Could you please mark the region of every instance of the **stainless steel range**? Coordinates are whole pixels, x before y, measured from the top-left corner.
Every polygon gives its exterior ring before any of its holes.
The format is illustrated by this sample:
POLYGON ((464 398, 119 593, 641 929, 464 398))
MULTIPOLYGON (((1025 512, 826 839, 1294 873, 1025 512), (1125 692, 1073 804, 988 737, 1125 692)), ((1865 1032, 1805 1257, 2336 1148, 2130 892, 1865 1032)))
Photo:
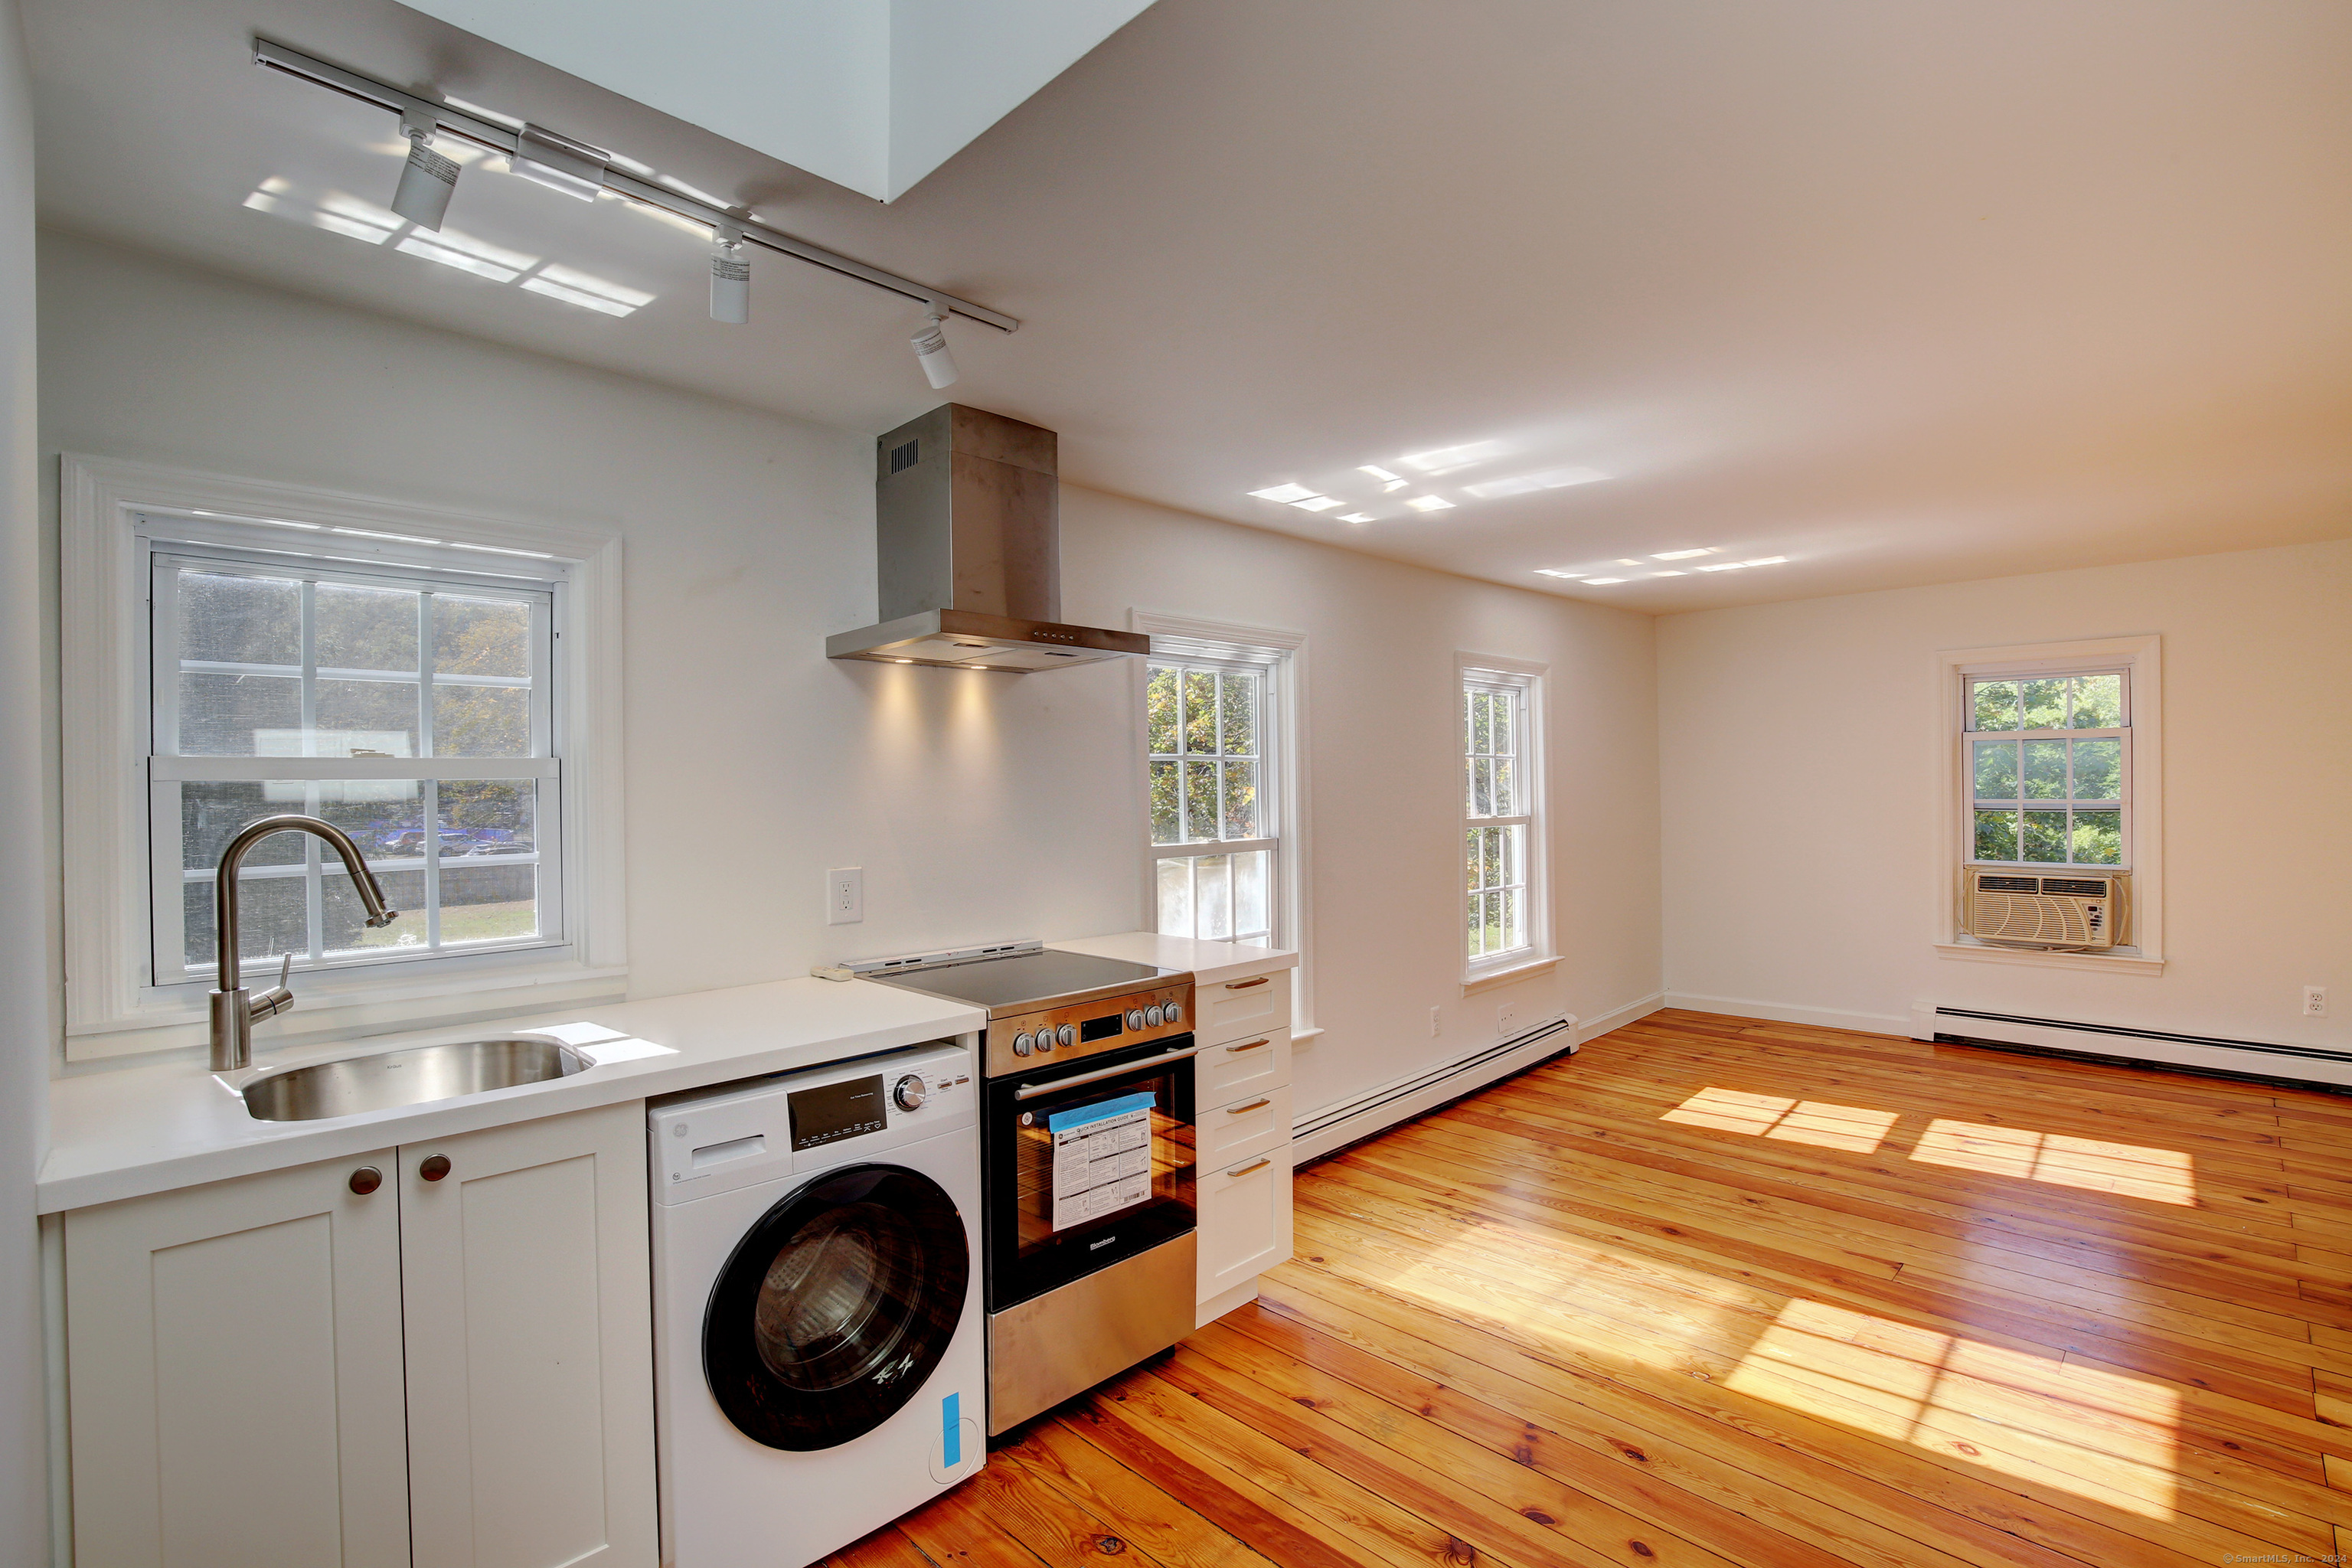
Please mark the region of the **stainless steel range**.
POLYGON ((856 976, 986 1008, 990 1016, 982 1057, 986 1079, 982 1126, 984 1297, 988 1310, 991 1436, 999 1434, 1171 1344, 1192 1328, 1196 1279, 1192 974, 1145 964, 1049 950, 1029 942, 845 965, 856 976))

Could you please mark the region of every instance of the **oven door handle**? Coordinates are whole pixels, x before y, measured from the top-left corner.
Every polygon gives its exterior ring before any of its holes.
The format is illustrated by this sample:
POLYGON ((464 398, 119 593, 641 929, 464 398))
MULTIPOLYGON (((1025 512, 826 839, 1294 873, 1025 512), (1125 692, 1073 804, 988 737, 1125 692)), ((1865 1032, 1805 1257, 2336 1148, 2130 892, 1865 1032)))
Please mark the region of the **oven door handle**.
POLYGON ((1014 1092, 1015 1100, 1024 1100, 1053 1092, 1160 1066, 1195 1056, 1206 1047, 1195 1046, 1149 1058, 1018 1089, 1014 1092))

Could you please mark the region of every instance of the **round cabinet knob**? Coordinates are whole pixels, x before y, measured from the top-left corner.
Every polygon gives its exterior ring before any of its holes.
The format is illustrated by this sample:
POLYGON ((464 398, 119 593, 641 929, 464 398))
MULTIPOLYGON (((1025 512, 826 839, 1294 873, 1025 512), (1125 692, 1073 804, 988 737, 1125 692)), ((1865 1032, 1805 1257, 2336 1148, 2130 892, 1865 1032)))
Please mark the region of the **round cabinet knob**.
POLYGON ((426 1182, 439 1182, 450 1173, 451 1163, 446 1156, 436 1154, 426 1158, 418 1166, 419 1175, 426 1182))
POLYGON ((1164 1022, 1165 1016, 1163 1006, 1156 1004, 1146 1009, 1145 1017, 1147 1025, 1150 1026, 1159 1026, 1164 1022))
POLYGON ((354 1194, 370 1195, 381 1186, 383 1179, 381 1171, 374 1167, 362 1167, 352 1172, 348 1182, 349 1188, 354 1194))
POLYGON ((927 1099, 927 1086, 920 1077, 909 1074, 900 1078, 894 1089, 894 1101, 902 1110, 910 1111, 919 1109, 927 1099))
POLYGON ((1076 1041, 1076 1031, 1073 1025, 1065 1024, 1059 1026, 1057 1033, 1058 1043, 1065 1047, 1072 1047, 1076 1041))
POLYGON ((1013 1050, 1016 1056, 1024 1057, 1031 1055, 1034 1047, 1034 1038, 1030 1033, 1023 1032, 1015 1035, 1013 1043, 1013 1050))
POLYGON ((1126 1022, 1128 1029, 1131 1031, 1140 1031, 1145 1026, 1145 1015, 1141 1009, 1133 1009, 1127 1014, 1126 1022))
POLYGON ((1165 1005, 1164 1012, 1165 1021, 1171 1025, 1181 1022, 1183 1016, 1183 1010, 1181 1005, 1171 1001, 1165 1005))

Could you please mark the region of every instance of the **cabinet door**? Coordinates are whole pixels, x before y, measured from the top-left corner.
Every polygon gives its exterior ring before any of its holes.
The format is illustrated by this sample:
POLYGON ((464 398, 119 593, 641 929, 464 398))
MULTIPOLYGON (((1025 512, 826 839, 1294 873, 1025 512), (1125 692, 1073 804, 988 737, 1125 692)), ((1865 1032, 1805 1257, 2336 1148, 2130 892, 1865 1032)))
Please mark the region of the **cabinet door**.
POLYGON ((1256 1275, 1290 1258, 1293 1247, 1291 1144, 1287 1142, 1227 1167, 1211 1167, 1197 1177, 1198 1300, 1206 1301, 1243 1285, 1256 1275))
POLYGON ((399 1150, 415 1568, 557 1568, 561 1563, 647 1568, 656 1561, 645 1111, 639 1101, 402 1146, 399 1150))
POLYGON ((398 1215, 392 1149, 76 1211, 64 1220, 74 1531, 78 1568, 249 1568, 265 1563, 339 1568, 405 1568, 409 1562, 398 1215), (354 1172, 380 1173, 375 1191, 353 1191, 354 1172))

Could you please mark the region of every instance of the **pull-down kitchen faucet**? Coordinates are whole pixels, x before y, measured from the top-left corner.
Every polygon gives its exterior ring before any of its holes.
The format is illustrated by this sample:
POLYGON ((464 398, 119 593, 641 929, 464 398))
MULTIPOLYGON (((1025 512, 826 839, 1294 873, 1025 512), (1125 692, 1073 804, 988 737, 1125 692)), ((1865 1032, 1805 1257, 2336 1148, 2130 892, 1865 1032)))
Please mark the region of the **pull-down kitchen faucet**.
POLYGON ((224 849, 217 871, 215 893, 218 984, 210 996, 210 1069, 216 1073, 241 1069, 251 1065, 251 1025, 291 1009, 295 1000, 287 984, 292 954, 286 954, 278 984, 256 996, 242 984, 239 946, 239 898, 236 879, 243 860, 251 845, 279 831, 299 830, 317 836, 338 852, 368 913, 367 926, 380 928, 397 919, 398 911, 388 908, 374 877, 354 842, 335 826, 316 817, 290 814, 261 818, 241 830, 224 849))

